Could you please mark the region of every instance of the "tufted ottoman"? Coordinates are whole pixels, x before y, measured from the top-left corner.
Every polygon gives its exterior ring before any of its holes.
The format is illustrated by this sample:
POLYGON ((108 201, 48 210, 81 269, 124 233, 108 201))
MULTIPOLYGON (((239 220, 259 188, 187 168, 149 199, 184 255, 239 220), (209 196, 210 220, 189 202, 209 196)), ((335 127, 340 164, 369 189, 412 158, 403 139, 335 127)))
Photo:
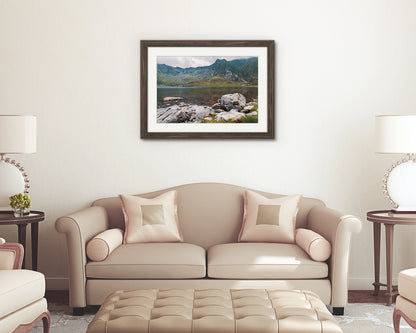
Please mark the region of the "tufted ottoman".
POLYGON ((263 290, 255 289, 233 290, 217 290, 150 290, 118 291, 108 296, 88 327, 87 333, 206 333, 210 332, 233 333, 297 333, 315 332, 319 333, 342 332, 336 321, 316 294, 306 291, 263 290))

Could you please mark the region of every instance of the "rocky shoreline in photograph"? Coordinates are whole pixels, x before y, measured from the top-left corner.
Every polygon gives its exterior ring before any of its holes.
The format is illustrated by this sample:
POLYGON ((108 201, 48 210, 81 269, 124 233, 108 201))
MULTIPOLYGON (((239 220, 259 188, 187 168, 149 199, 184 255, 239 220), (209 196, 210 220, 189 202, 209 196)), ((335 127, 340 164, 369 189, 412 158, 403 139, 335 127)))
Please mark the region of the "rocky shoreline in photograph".
POLYGON ((258 112, 257 108, 258 108, 257 100, 253 99, 251 102, 247 102, 245 96, 240 93, 225 94, 214 104, 210 106, 191 104, 183 102, 181 97, 165 97, 163 101, 166 103, 175 103, 162 108, 158 108, 157 113, 157 123, 226 123, 253 122, 257 122, 258 112))

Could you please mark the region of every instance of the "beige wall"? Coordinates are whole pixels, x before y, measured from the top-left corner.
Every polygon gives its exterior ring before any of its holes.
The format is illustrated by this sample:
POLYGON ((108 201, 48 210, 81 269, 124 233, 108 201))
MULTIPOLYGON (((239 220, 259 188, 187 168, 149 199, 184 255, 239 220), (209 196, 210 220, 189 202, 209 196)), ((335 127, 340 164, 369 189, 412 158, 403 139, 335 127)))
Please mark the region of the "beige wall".
MULTIPOLYGON (((62 289, 67 286, 66 246, 64 236, 55 232, 54 221, 58 216, 86 206, 94 199, 124 193, 139 193, 184 183, 207 181, 232 183, 262 190, 289 194, 298 193, 323 199, 330 206, 358 216, 363 220, 363 232, 353 240, 350 284, 352 288, 370 288, 373 273, 371 225, 365 221, 365 211, 389 207, 380 192, 380 182, 384 172, 395 157, 374 154, 373 128, 375 114, 407 114, 416 112, 416 0, 335 0, 211 1, 43 0, 0 0, 0 114, 34 114, 38 116, 38 153, 18 156, 31 175, 33 208, 46 211, 47 218, 40 228, 40 269, 48 277, 48 288, 62 289), (139 140, 139 43, 140 39, 274 39, 277 45, 276 96, 277 139, 265 141, 203 140, 139 140)), ((395 271, 416 265, 416 228, 402 227, 396 231, 395 271)), ((15 228, 2 226, 0 233, 11 241, 16 240, 15 228)))

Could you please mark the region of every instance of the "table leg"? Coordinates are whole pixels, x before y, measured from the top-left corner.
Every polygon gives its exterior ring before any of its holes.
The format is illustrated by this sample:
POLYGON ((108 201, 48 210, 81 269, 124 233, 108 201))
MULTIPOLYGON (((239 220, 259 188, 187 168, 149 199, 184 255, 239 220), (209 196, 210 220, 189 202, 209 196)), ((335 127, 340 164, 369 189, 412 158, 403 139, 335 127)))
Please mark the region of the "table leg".
POLYGON ((374 252, 374 262, 375 282, 373 283, 374 287, 374 295, 377 296, 379 292, 380 288, 380 250, 381 228, 381 224, 379 223, 373 223, 373 230, 374 252))
POLYGON ((38 248, 38 228, 39 230, 38 222, 34 222, 36 223, 31 223, 31 233, 32 253, 32 270, 37 271, 38 248))
POLYGON ((24 255, 22 263, 22 269, 26 268, 25 267, 26 248, 26 228, 27 224, 18 224, 18 242, 23 245, 24 251, 24 255))
POLYGON ((393 293, 392 281, 393 255, 393 243, 394 225, 392 224, 385 224, 386 234, 386 258, 387 280, 387 290, 386 295, 388 298, 387 305, 391 305, 392 301, 393 293))

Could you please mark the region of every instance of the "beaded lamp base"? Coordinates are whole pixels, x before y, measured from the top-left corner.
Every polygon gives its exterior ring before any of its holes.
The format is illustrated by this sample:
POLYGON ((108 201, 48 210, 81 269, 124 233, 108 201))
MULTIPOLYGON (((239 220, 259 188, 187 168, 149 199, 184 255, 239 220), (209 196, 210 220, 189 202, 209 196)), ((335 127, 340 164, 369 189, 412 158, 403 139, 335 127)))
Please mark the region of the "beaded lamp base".
POLYGON ((416 155, 408 155, 408 157, 394 163, 391 168, 388 169, 383 180, 383 192, 390 202, 394 207, 393 211, 396 213, 412 213, 416 212, 416 155))
POLYGON ((27 178, 27 174, 24 170, 23 166, 19 163, 9 158, 4 158, 4 154, 1 154, 0 163, 0 207, 5 207, 9 206, 9 196, 19 193, 28 193, 30 188, 29 183, 29 179, 27 178))

